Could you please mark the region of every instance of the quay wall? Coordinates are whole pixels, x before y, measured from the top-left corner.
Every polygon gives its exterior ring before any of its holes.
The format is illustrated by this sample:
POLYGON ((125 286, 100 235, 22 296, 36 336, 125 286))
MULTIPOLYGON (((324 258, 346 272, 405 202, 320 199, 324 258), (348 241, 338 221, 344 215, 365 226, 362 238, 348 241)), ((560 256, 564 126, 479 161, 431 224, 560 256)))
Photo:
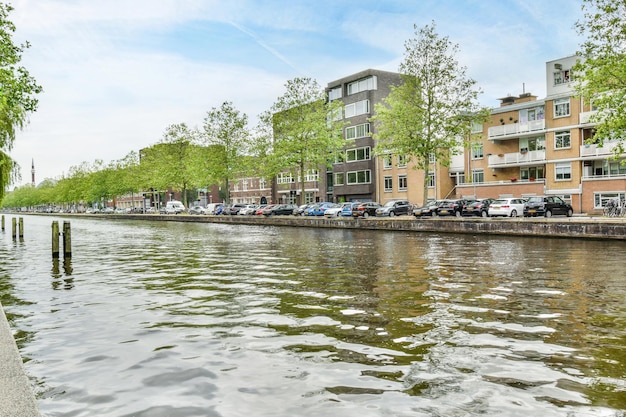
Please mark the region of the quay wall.
POLYGON ((459 233, 547 237, 626 240, 626 219, 576 217, 566 218, 508 218, 504 219, 488 218, 431 218, 417 219, 412 216, 403 216, 391 218, 371 218, 367 219, 279 216, 264 217, 260 216, 233 216, 171 215, 114 215, 88 215, 107 218, 161 221, 217 223, 228 224, 262 225, 301 227, 335 228, 373 230, 449 233, 459 233))

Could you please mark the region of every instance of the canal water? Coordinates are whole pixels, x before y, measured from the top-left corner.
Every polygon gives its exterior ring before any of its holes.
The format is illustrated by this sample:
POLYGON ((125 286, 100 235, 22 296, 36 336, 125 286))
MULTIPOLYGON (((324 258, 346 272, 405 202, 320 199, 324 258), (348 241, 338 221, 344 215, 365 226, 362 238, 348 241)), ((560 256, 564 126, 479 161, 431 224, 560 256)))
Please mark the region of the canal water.
POLYGON ((71 218, 73 259, 55 264, 51 258, 51 223, 62 218, 24 216, 25 239, 12 241, 10 227, 0 237, 0 299, 7 314, 44 416, 213 416, 230 417, 325 416, 342 417, 395 416, 623 416, 626 405, 626 263, 624 242, 280 227, 71 218))

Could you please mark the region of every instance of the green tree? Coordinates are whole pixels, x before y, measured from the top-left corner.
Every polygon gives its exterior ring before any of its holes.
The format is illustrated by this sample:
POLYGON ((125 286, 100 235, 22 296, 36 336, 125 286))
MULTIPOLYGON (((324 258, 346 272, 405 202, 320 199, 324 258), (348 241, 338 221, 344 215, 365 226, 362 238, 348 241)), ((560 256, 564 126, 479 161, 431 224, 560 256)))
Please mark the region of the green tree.
POLYGON ((3 199, 6 187, 17 177, 17 166, 11 158, 8 153, 12 148, 16 132, 26 124, 28 113, 36 111, 38 103, 36 96, 43 90, 24 67, 19 65, 23 51, 30 46, 28 42, 18 45, 14 44, 12 36, 16 29, 14 24, 9 19, 9 13, 14 9, 9 5, 0 3, 0 202, 3 199))
MULTIPOLYGON (((402 78, 401 86, 392 86, 389 96, 375 107, 375 116, 371 118, 376 124, 377 133, 373 136, 377 141, 375 152, 380 155, 390 154, 403 155, 418 169, 428 173, 432 158, 441 166, 449 166, 451 157, 462 149, 465 141, 470 137, 471 125, 475 120, 483 120, 486 116, 486 110, 480 108, 477 101, 480 91, 476 86, 476 82, 466 75, 466 68, 460 65, 455 57, 459 45, 452 44, 447 37, 441 37, 436 32, 435 22, 420 29, 415 26, 415 37, 406 41, 404 59, 399 68, 402 78)), ((423 202, 428 200, 428 175, 424 175, 423 202)))
POLYGON ((223 186, 225 203, 230 203, 230 185, 233 180, 245 174, 246 160, 250 147, 250 134, 248 130, 248 118, 246 114, 241 112, 234 107, 232 102, 226 101, 218 108, 213 108, 209 111, 204 119, 203 126, 198 138, 199 143, 204 147, 198 152, 195 167, 202 184, 210 185, 216 184, 223 186))
POLYGON ((305 192, 305 177, 308 170, 317 170, 322 166, 327 165, 330 158, 343 149, 345 142, 342 136, 343 123, 340 117, 335 117, 342 109, 340 101, 326 101, 325 92, 316 81, 310 78, 294 78, 285 84, 286 91, 273 105, 269 113, 265 113, 265 125, 271 125, 273 132, 272 136, 266 139, 273 141, 264 148, 268 157, 266 166, 272 169, 274 175, 285 170, 300 178, 300 197, 304 200, 305 192))
POLYGON ((625 152, 624 141, 626 137, 626 2, 622 0, 583 0, 582 7, 584 18, 576 23, 577 31, 585 38, 577 54, 581 58, 573 68, 577 81, 577 89, 580 95, 587 100, 591 100, 598 112, 590 119, 596 123, 596 132, 593 139, 601 144, 605 141, 616 140, 618 146, 613 150, 616 157, 625 152))

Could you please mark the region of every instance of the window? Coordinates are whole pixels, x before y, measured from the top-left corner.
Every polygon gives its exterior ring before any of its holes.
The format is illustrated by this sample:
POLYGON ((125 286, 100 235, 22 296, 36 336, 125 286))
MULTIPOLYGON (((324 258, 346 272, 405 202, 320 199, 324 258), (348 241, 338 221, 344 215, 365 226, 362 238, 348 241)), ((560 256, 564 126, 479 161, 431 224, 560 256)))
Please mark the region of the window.
POLYGON ((433 188, 431 187, 435 187, 435 173, 433 172, 429 172, 428 175, 428 187, 433 188))
POLYGON ((571 144, 570 131, 561 131, 559 132, 555 132, 555 149, 571 148, 571 144))
POLYGON ((482 159, 484 156, 484 145, 481 143, 473 143, 472 146, 472 159, 482 159))
POLYGON ((571 178, 571 163, 556 163, 555 166, 555 179, 558 180, 570 180, 571 178))
POLYGON ((383 168, 386 169, 391 169, 392 167, 392 159, 391 155, 385 155, 383 158, 383 168))
POLYGON ((344 185, 345 181, 345 176, 343 172, 339 173, 335 173, 334 176, 334 185, 344 185))
POLYGON ((293 176, 289 173, 279 173, 277 179, 277 183, 280 184, 284 184, 293 183, 295 182, 293 176))
POLYGON ((248 179, 243 179, 242 182, 242 191, 247 191, 248 189, 248 179))
POLYGON ((568 68, 567 70, 562 70, 554 72, 554 85, 557 85, 569 83, 571 80, 571 72, 568 68))
POLYGON ((535 179, 543 179, 545 178, 544 167, 542 166, 537 166, 535 167, 529 167, 521 168, 520 173, 520 179, 523 180, 528 180, 532 178, 535 179))
POLYGON ((397 165, 399 167, 406 167, 407 165, 407 159, 405 155, 398 155, 397 160, 398 160, 397 165))
POLYGON ((347 104, 345 107, 345 117, 347 118, 369 113, 370 109, 369 108, 369 100, 363 100, 355 103, 347 104))
POLYGON ((370 135, 370 124, 368 123, 358 125, 346 127, 345 132, 345 137, 347 140, 359 138, 366 137, 370 135))
POLYGON ((329 101, 330 101, 341 98, 342 96, 342 87, 340 86, 338 87, 337 87, 330 89, 328 93, 328 97, 329 101))
POLYGON ((341 108, 338 108, 331 110, 329 114, 328 115, 329 122, 332 121, 338 121, 343 119, 343 109, 341 108))
POLYGON ((624 203, 626 197, 626 193, 622 192, 602 192, 594 194, 594 208, 603 208, 611 201, 615 202, 621 207, 624 203))
POLYGON ((608 161, 608 171, 609 175, 622 175, 626 174, 626 164, 622 161, 608 161))
POLYGON ((385 176, 384 179, 384 191, 387 192, 391 192, 393 191, 393 187, 392 176, 385 176))
POLYGON ((259 188, 261 189, 265 189, 266 187, 266 180, 264 178, 260 178, 262 179, 259 179, 259 188))
POLYGON ((472 181, 475 183, 483 183, 484 181, 484 170, 482 169, 473 169, 472 172, 472 181))
POLYGON ((309 170, 305 172, 305 182, 318 181, 319 179, 319 174, 317 170, 309 170))
POLYGON ((406 191, 408 187, 407 175, 399 175, 398 178, 398 191, 406 191))
POLYGON ((362 91, 373 90, 377 89, 377 76, 372 76, 347 84, 347 95, 351 95, 362 91))
POLYGON ((352 171, 347 173, 347 185, 358 184, 369 184, 371 181, 371 170, 363 170, 361 171, 352 171))
POLYGON ((569 116, 570 114, 570 99, 568 98, 563 98, 565 99, 560 99, 554 100, 554 117, 560 117, 569 116))
POLYGON ((346 151, 346 161, 351 162, 363 160, 370 160, 370 147, 364 147, 362 148, 350 149, 346 151))
POLYGON ((436 163, 436 158, 434 153, 430 153, 429 156, 429 163, 432 164, 436 163))

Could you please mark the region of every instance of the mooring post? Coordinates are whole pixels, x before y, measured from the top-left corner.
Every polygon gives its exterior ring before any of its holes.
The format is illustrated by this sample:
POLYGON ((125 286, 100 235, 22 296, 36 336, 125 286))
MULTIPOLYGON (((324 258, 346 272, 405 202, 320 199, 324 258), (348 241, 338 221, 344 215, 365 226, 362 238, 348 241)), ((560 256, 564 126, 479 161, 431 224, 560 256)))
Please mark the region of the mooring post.
POLYGON ((12 237, 15 241, 17 235, 16 226, 17 228, 16 218, 12 218, 12 237))
POLYGON ((63 225, 63 244, 64 258, 71 258, 72 254, 71 245, 71 231, 70 222, 66 221, 63 225))
POLYGON ((19 219, 19 237, 22 238, 24 237, 24 224, 23 219, 21 216, 19 219))
POLYGON ((59 225, 57 221, 53 221, 52 224, 52 257, 55 259, 59 258, 59 225))
POLYGON ((1 229, 4 233, 5 227, 5 219, 4 215, 2 215, 1 220, 1 229))

